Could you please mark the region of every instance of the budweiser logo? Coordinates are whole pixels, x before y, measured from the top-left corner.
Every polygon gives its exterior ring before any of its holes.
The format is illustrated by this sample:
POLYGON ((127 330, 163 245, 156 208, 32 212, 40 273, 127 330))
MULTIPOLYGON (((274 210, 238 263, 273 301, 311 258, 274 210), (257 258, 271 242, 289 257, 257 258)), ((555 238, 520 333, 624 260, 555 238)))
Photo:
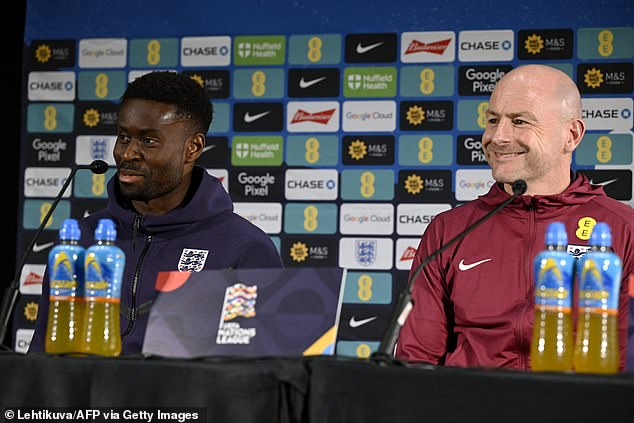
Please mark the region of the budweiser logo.
POLYGON ((313 113, 311 113, 301 109, 298 109, 291 120, 291 124, 303 122, 307 122, 307 121, 325 125, 329 122, 336 110, 337 109, 331 109, 313 113))
POLYGON ((413 260, 415 256, 416 252, 416 249, 410 246, 404 251, 400 259, 400 261, 404 261, 413 260))
POLYGON ((26 277, 24 282, 24 286, 31 285, 42 285, 43 280, 42 276, 32 272, 30 272, 26 277))
POLYGON ((420 42, 416 40, 412 40, 404 54, 406 55, 421 52, 426 52, 434 54, 441 55, 445 52, 448 46, 452 39, 447 39, 430 43, 426 43, 420 42))

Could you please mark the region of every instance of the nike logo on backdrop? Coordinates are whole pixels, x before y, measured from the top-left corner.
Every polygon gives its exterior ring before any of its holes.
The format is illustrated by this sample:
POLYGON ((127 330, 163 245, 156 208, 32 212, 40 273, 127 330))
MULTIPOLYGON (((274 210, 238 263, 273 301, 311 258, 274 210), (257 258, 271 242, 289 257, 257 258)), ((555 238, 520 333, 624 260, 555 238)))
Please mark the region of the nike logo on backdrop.
POLYGON ((355 328, 359 327, 377 319, 378 317, 379 316, 375 316, 364 319, 358 320, 357 321, 353 315, 350 319, 349 323, 350 327, 355 328))
POLYGON ((326 79, 325 75, 324 77, 322 77, 307 81, 305 81, 303 77, 300 79, 299 84, 300 88, 304 89, 312 86, 326 79))
POLYGON ((250 115, 250 113, 249 112, 245 113, 244 117, 244 121, 247 123, 251 123, 257 120, 262 118, 267 115, 271 113, 270 111, 266 111, 255 115, 250 115))
POLYGON ((216 145, 214 144, 206 146, 205 146, 202 151, 202 153, 204 153, 216 147, 216 145))
POLYGON ((589 179, 591 180, 589 181, 591 185, 600 186, 606 186, 614 182, 618 181, 618 177, 614 179, 609 180, 602 182, 594 182, 593 179, 589 179))
POLYGON ((32 251, 36 253, 40 252, 49 248, 53 246, 54 244, 54 242, 49 242, 44 244, 38 245, 37 243, 33 245, 32 251))
POLYGON ((460 261, 459 266, 458 266, 461 271, 466 271, 486 262, 491 261, 491 259, 489 258, 473 263, 469 264, 465 264, 463 259, 460 261))
POLYGON ((380 46, 385 43, 382 41, 377 43, 365 46, 364 47, 361 43, 357 44, 356 48, 356 52, 359 54, 363 54, 368 52, 380 46))

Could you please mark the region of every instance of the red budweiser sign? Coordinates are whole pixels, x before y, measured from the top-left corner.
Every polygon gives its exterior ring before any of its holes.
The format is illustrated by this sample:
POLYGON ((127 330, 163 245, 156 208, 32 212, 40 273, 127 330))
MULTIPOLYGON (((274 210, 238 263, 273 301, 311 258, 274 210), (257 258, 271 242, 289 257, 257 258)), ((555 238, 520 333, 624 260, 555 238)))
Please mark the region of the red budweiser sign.
POLYGON ((305 122, 312 122, 320 124, 326 125, 332 117, 336 110, 337 109, 331 109, 317 112, 313 113, 300 109, 298 109, 291 120, 291 124, 305 122))
POLYGON ((416 249, 410 246, 408 246, 401 257, 400 260, 401 261, 413 260, 413 257, 414 259, 416 253, 416 249))
POLYGON ((416 40, 412 40, 404 54, 406 55, 421 52, 426 52, 434 54, 441 55, 445 52, 448 46, 452 39, 448 39, 429 43, 424 43, 416 40))

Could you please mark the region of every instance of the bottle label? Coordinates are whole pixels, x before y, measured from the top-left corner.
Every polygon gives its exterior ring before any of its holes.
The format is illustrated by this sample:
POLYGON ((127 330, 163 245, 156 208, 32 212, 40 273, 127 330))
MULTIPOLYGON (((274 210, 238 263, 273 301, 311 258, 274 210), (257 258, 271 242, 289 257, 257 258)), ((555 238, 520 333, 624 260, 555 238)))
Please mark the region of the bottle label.
POLYGON ((51 270, 49 279, 50 283, 50 292, 49 294, 52 298, 59 299, 59 297, 72 297, 81 296, 81 285, 78 280, 83 272, 78 272, 78 264, 83 258, 78 247, 66 246, 59 246, 52 250, 48 258, 49 262, 48 265, 51 270))
POLYGON ((121 255, 113 254, 107 251, 104 250, 100 251, 88 251, 85 260, 85 296, 87 301, 111 301, 118 302, 120 298, 121 283, 124 266, 124 260, 121 255))
POLYGON ((536 258, 534 263, 535 285, 535 305, 544 307, 559 311, 571 312, 572 302, 572 285, 573 259, 570 255, 564 252, 552 251, 539 254, 536 258))
POLYGON ((621 274, 622 272, 620 259, 613 253, 594 252, 586 254, 579 264, 579 303, 580 311, 589 311, 586 309, 596 309, 596 311, 605 311, 616 313, 618 309, 619 297, 621 274))

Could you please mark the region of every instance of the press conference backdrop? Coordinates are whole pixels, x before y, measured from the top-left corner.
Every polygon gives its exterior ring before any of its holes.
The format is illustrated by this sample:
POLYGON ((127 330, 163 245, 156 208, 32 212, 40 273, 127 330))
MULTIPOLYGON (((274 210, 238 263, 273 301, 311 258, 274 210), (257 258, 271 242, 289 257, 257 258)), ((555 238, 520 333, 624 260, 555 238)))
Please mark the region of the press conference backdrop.
POLYGON ((275 241, 286 266, 339 266, 349 268, 336 353, 367 357, 378 345, 396 297, 403 288, 421 234, 435 215, 487 192, 493 181, 480 147, 488 96, 500 77, 519 64, 543 63, 563 70, 576 81, 583 96, 583 115, 589 129, 573 160, 573 167, 605 187, 607 194, 632 206, 634 12, 630 2, 531 2, 530 6, 490 2, 419 3, 402 0, 359 3, 325 1, 302 4, 270 1, 215 3, 154 1, 136 4, 120 1, 82 3, 34 1, 28 3, 24 48, 21 183, 18 253, 22 252, 73 166, 101 158, 113 166, 104 176, 81 171, 58 207, 22 271, 19 302, 15 314, 15 349, 26 352, 32 335, 46 258, 62 220, 69 217, 80 218, 106 205, 106 184, 115 172, 112 151, 116 132, 117 104, 129 81, 153 69, 185 72, 204 87, 215 108, 214 119, 200 163, 221 180, 235 203, 235 211, 263 229, 275 241))

